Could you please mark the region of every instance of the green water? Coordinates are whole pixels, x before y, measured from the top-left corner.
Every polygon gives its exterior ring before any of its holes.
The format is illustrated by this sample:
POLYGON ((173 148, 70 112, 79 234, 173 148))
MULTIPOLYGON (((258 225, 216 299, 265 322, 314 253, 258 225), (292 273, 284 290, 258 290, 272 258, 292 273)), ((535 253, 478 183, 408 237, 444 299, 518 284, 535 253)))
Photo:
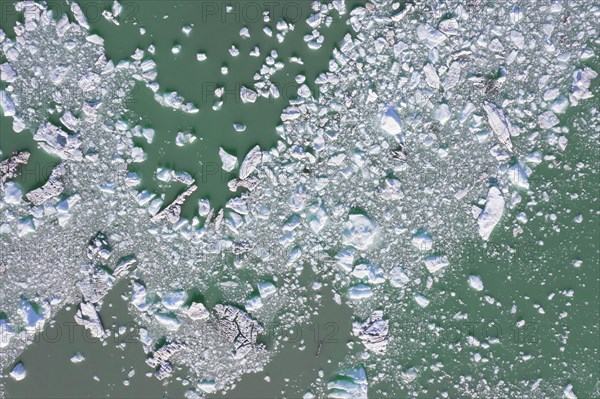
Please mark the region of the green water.
MULTIPOLYGON (((159 166, 189 172, 198 183, 198 189, 183 208, 183 216, 190 218, 197 214, 197 198, 208 198, 217 209, 223 206, 228 199, 236 195, 228 190, 226 183, 237 175, 223 171, 218 153, 221 146, 242 161, 246 153, 257 144, 263 149, 271 148, 278 140, 275 128, 280 122, 281 112, 296 95, 298 85, 294 78, 302 73, 309 83, 326 70, 333 49, 349 29, 341 20, 322 30, 326 40, 320 50, 308 50, 302 36, 311 30, 304 20, 311 14, 309 1, 290 2, 294 7, 276 2, 263 8, 273 10, 270 23, 251 23, 257 20, 247 2, 153 1, 137 2, 138 8, 131 12, 133 23, 116 27, 102 19, 92 24, 92 29, 104 37, 107 56, 114 60, 126 59, 138 48, 146 50, 151 43, 157 49, 153 57, 158 65, 158 81, 162 91, 176 91, 201 109, 198 113, 189 115, 160 106, 154 101, 152 92, 140 84, 134 92, 131 109, 139 118, 138 124, 156 129, 156 137, 152 146, 139 143, 149 155, 147 161, 134 167, 142 176, 142 188, 160 193, 167 192, 167 202, 186 188, 182 186, 171 189, 158 186, 152 174, 159 166), (254 104, 243 104, 238 96, 242 85, 253 89, 254 77, 272 50, 276 50, 279 58, 287 66, 272 76, 271 80, 279 89, 282 95, 277 99, 260 99, 254 104), (276 33, 275 22, 286 17, 294 17, 295 30, 288 32, 282 44, 267 36, 262 30, 266 24, 276 33), (175 146, 175 137, 178 131, 192 131, 199 137, 195 143, 182 147, 175 146), (219 100, 213 93, 218 86, 224 88, 223 105, 217 112, 212 109, 214 103, 219 100), (241 9, 238 14, 226 14, 222 8, 225 3, 241 9), (305 65, 286 62, 292 56, 301 56, 305 65), (248 27, 251 38, 242 38, 239 34, 241 27, 248 27), (240 133, 235 131, 233 123, 246 124, 246 130, 240 133), (207 53, 207 60, 199 63, 195 57, 198 52, 207 53), (233 58, 228 50, 234 44, 241 54, 233 58), (177 43, 182 46, 181 52, 175 56, 170 50, 177 43), (260 57, 252 57, 248 55, 257 45, 260 49, 260 57), (194 26, 188 37, 181 30, 185 25, 194 26), (224 64, 229 70, 226 76, 220 72, 224 64), (140 35, 138 27, 146 28, 145 36, 140 35), (216 12, 206 4, 218 6, 216 12)), ((314 95, 318 95, 317 87, 311 85, 314 95)), ((361 2, 348 2, 350 7, 361 2)), ((271 3, 251 2, 255 5, 271 3)))
POLYGON ((106 345, 97 339, 90 336, 89 331, 75 323, 74 318, 76 307, 61 310, 54 320, 53 325, 47 327, 33 339, 35 343, 26 349, 20 357, 27 370, 27 377, 24 384, 9 380, 7 386, 8 397, 23 398, 84 398, 88 397, 139 398, 160 398, 166 395, 173 397, 182 397, 185 391, 181 383, 175 382, 165 386, 152 375, 148 377, 145 373, 153 373, 152 369, 144 363, 146 358, 138 338, 139 332, 132 318, 128 314, 127 303, 119 296, 126 291, 126 283, 120 283, 106 296, 101 313, 104 325, 112 334, 105 340, 106 345), (86 358, 80 363, 73 363, 69 360, 78 352, 86 358), (117 334, 121 325, 126 327, 125 333, 117 334), (136 372, 132 377, 128 376, 132 368, 136 372), (125 385, 123 381, 128 381, 129 385, 125 385))

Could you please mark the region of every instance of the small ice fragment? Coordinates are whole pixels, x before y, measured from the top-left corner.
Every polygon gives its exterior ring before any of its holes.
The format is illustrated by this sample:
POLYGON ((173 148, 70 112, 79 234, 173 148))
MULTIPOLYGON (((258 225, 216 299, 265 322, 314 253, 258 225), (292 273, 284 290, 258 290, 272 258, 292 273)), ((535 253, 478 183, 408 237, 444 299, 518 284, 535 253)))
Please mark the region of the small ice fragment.
POLYGON ((3 90, 1 90, 0 93, 0 107, 1 107, 4 114, 4 116, 8 117, 15 116, 16 114, 16 110, 14 104, 10 95, 3 90))
POLYGON ((221 147, 219 150, 219 155, 221 159, 222 163, 222 169, 227 172, 230 172, 234 170, 237 165, 238 159, 234 156, 228 153, 221 147))
POLYGON ((255 312, 262 308, 264 305, 262 300, 260 296, 254 296, 246 302, 245 307, 248 312, 255 312))
POLYGON ((176 145, 181 147, 195 142, 197 138, 193 133, 188 131, 184 132, 179 132, 177 133, 175 143, 176 141, 176 145))
MULTIPOLYGON (((368 396, 368 383, 366 374, 363 367, 357 368, 345 371, 339 372, 335 379, 327 384, 328 393, 327 397, 333 399, 347 399, 351 398, 356 399, 366 399, 368 396)), ((311 397, 309 392, 309 397, 305 396, 307 399, 311 397)))
POLYGON ((424 308, 428 306, 430 302, 430 300, 421 294, 415 294, 414 297, 414 299, 421 308, 424 308))
POLYGON ((25 378, 27 373, 25 368, 22 362, 18 362, 13 368, 10 373, 10 377, 17 381, 21 381, 25 378))
POLYGON ((419 249, 421 251, 428 251, 432 249, 433 245, 433 240, 430 235, 426 232, 421 232, 413 237, 411 240, 412 245, 419 249))
POLYGON ((389 134, 394 135, 401 133, 401 123, 400 118, 397 113, 393 106, 388 106, 381 119, 381 128, 389 134))
POLYGON ((427 84, 431 87, 435 89, 439 88, 440 84, 440 80, 436 70, 435 69, 430 63, 427 63, 423 69, 425 76, 427 84))
POLYGON ((13 152, 11 156, 0 163, 0 187, 8 180, 13 179, 17 176, 20 171, 21 165, 25 165, 29 162, 30 153, 26 151, 20 152, 13 152))
POLYGON ((177 197, 173 202, 160 212, 153 217, 152 221, 157 222, 166 219, 169 223, 174 224, 178 222, 180 218, 181 210, 181 206, 187 199, 190 195, 196 191, 197 187, 196 185, 191 185, 188 189, 177 197))
POLYGON ((0 319, 0 349, 6 348, 10 343, 11 339, 15 336, 15 331, 11 324, 5 319, 0 319))
POLYGON ((477 291, 482 291, 484 287, 483 283, 480 277, 475 275, 469 275, 468 280, 469 286, 473 289, 477 291))
POLYGON ((136 163, 140 163, 145 161, 146 157, 146 155, 142 147, 133 147, 131 150, 131 154, 132 162, 136 163))
POLYGON ((35 231, 35 225, 32 218, 30 217, 24 217, 19 220, 17 227, 17 233, 18 237, 22 237, 26 235, 35 231))
POLYGON ((245 87, 246 86, 242 86, 240 90, 240 94, 242 102, 245 103, 253 103, 256 101, 257 97, 257 93, 254 91, 245 87))
POLYGON ((573 391, 573 387, 572 384, 567 384, 569 385, 566 385, 563 391, 563 397, 567 399, 577 399, 577 397, 573 391))
POLYGON ((186 311, 187 316, 191 319, 194 320, 205 320, 209 318, 209 313, 205 306, 201 303, 197 302, 193 302, 186 311))
POLYGON ((428 48, 432 49, 434 48, 446 40, 447 36, 441 32, 430 25, 426 24, 422 24, 417 27, 417 35, 419 40, 423 41, 428 48))
POLYGON ((199 209, 198 212, 200 216, 204 217, 208 215, 210 211, 210 204, 208 200, 206 199, 200 199, 198 202, 199 209))
POLYGON ((102 46, 104 45, 104 39, 98 35, 96 34, 92 34, 94 35, 87 36, 86 39, 89 42, 102 46))
POLYGON ((539 126, 543 129, 549 129, 559 124, 559 120, 557 116, 551 111, 547 111, 538 116, 538 122, 539 126))
POLYGON ((85 359, 85 358, 81 353, 77 352, 75 355, 70 358, 70 361, 75 364, 83 362, 85 359))
POLYGON ((518 162, 508 169, 508 177, 511 183, 515 186, 526 190, 529 189, 528 177, 525 171, 518 162))
POLYGON ((216 383, 213 381, 209 381, 205 380, 198 383, 197 386, 202 392, 210 394, 215 393, 217 392, 216 383))
POLYGON ((276 292, 276 288, 272 283, 268 282, 258 283, 258 288, 260 295, 262 298, 266 298, 272 295, 276 292))
POLYGON ((199 62, 202 62, 206 60, 207 59, 207 55, 204 53, 200 52, 199 54, 198 52, 196 57, 199 62))
POLYGON ((141 311, 145 311, 149 306, 146 300, 147 298, 147 292, 145 287, 141 284, 137 282, 133 282, 133 290, 131 300, 131 302, 135 307, 141 311))
POLYGON ((112 9, 112 14, 115 16, 113 17, 118 17, 121 13, 123 8, 121 4, 116 0, 113 2, 112 9))
POLYGON ((395 266, 390 272, 390 283, 393 287, 398 288, 402 287, 407 284, 410 280, 410 279, 403 269, 399 266, 395 266))
POLYGON ((447 104, 440 104, 440 106, 435 109, 433 114, 433 118, 439 122, 442 126, 445 125, 450 118, 451 117, 451 113, 449 108, 447 104))
POLYGON ((8 83, 12 83, 17 77, 16 73, 8 62, 5 63, 1 64, 0 65, 0 80, 4 81, 8 83))
POLYGON ((154 315, 157 322, 169 331, 176 331, 181 327, 181 323, 174 314, 166 313, 158 313, 154 315))
POLYGON ((75 316, 75 321, 80 325, 84 327, 89 330, 92 336, 97 338, 101 338, 105 337, 106 333, 103 326, 100 316, 92 303, 82 301, 78 310, 75 316))
POLYGON ((449 262, 447 256, 431 256, 425 259, 425 263, 426 267, 431 274, 435 273, 441 270, 449 265, 449 262))

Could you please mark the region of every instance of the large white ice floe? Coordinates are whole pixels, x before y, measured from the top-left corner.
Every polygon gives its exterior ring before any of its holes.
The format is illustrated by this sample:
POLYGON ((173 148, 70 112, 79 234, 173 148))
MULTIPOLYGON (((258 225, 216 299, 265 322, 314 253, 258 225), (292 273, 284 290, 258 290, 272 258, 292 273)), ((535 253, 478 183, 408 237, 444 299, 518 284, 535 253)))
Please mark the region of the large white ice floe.
POLYGON ((388 344, 388 321, 383 319, 383 311, 377 310, 367 320, 362 323, 358 322, 353 322, 353 334, 359 337, 367 349, 377 354, 382 354, 386 352, 388 344))
POLYGON ((504 197, 498 188, 493 186, 489 189, 484 208, 479 215, 477 220, 479 228, 479 233, 483 240, 488 240, 493 230, 501 219, 504 211, 505 203, 504 197))
POLYGON ((361 250, 366 250, 374 244, 379 227, 365 215, 361 214, 350 214, 347 221, 344 226, 343 235, 343 243, 354 247, 361 250))
POLYGON ((77 136, 67 133, 60 128, 50 123, 41 124, 34 136, 33 135, 34 140, 38 141, 40 146, 49 153, 56 155, 66 160, 83 160, 82 143, 81 141, 77 136))

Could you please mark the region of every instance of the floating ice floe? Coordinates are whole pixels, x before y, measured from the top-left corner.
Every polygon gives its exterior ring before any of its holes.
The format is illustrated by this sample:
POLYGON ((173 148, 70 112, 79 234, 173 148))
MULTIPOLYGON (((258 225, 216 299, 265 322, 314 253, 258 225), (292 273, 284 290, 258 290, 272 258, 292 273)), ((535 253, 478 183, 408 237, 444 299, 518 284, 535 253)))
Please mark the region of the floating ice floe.
POLYGON ((353 322, 352 330, 354 335, 359 337, 367 349, 376 353, 377 354, 382 354, 386 352, 388 343, 388 321, 383 319, 383 311, 377 310, 365 321, 363 323, 357 322, 353 322))
POLYGON ((25 329, 29 334, 33 334, 37 332, 41 331, 49 315, 50 309, 49 304, 45 303, 41 304, 37 304, 31 301, 21 298, 19 312, 24 323, 25 329))
POLYGON ((425 265, 428 271, 433 274, 438 272, 443 269, 450 265, 447 256, 430 256, 425 259, 425 265))
POLYGON ((513 152, 513 147, 511 139, 513 126, 512 125, 502 110, 498 108, 495 104, 486 101, 483 106, 487 116, 488 121, 494 133, 500 142, 509 152, 513 152))
POLYGON ((412 245, 419 249, 421 251, 428 251, 432 249, 433 247, 433 240, 430 235, 426 232, 421 232, 417 234, 411 239, 411 241, 412 245))
POLYGON ((418 305, 422 308, 424 308, 428 306, 430 302, 430 301, 427 297, 422 294, 418 294, 418 293, 414 295, 414 299, 418 305))
POLYGON ((469 275, 468 280, 469 286, 473 289, 477 291, 482 291, 484 287, 482 281, 480 277, 475 275, 469 275))
POLYGON ((47 201, 60 195, 64 191, 65 187, 62 177, 66 174, 64 165, 61 164, 54 168, 47 182, 41 187, 26 194, 26 198, 35 205, 40 205, 47 201))
POLYGON ((22 188, 16 183, 11 181, 4 184, 3 188, 4 194, 3 198, 6 203, 15 205, 21 203, 22 193, 22 188))
POLYGON ((220 333, 229 341, 233 343, 235 348, 233 352, 234 358, 242 358, 252 351, 256 343, 258 335, 263 332, 263 327, 241 310, 233 306, 223 305, 215 305, 215 312, 217 316, 217 322, 220 333))
POLYGON ((258 288, 261 298, 266 298, 276 293, 276 288, 272 283, 268 282, 258 283, 258 288))
POLYGON ((484 240, 488 240, 491 233, 502 217, 504 211, 505 201, 503 195, 497 187, 491 187, 488 192, 488 193, 484 209, 480 214, 478 218, 479 234, 484 240))
POLYGON ((45 151, 58 156, 66 160, 83 160, 82 146, 82 142, 77 136, 69 134, 58 127, 48 122, 40 126, 33 137, 45 151))
POLYGON ((98 338, 103 338, 107 335, 102 322, 98 312, 92 303, 82 301, 75 315, 75 319, 76 323, 80 325, 89 330, 92 336, 98 338))
POLYGON ((240 90, 240 95, 242 102, 247 103, 253 103, 256 101, 257 97, 257 93, 254 91, 243 86, 242 86, 240 90))
POLYGON ((379 229, 377 225, 366 216, 361 214, 350 214, 347 221, 344 226, 343 233, 343 243, 354 247, 360 250, 366 250, 374 244, 379 229))
POLYGON ((0 93, 0 107, 6 117, 14 117, 16 114, 16 110, 14 104, 10 95, 3 90, 1 90, 0 93))
POLYGON ((222 163, 222 169, 227 172, 232 172, 235 168, 237 166, 238 158, 228 153, 222 148, 220 148, 219 151, 219 155, 221 159, 222 163))
POLYGON ((255 171, 257 167, 262 161, 262 152, 259 146, 257 145, 249 151, 241 165, 239 175, 240 180, 245 180, 255 171))
POLYGON ((176 145, 181 147, 195 142, 198 138, 191 132, 178 132, 176 136, 176 145))
POLYGON ((181 308, 187 299, 187 293, 182 290, 178 290, 168 294, 163 297, 161 302, 163 307, 169 310, 177 310, 181 308))
POLYGON ((160 347, 158 350, 154 351, 146 361, 148 365, 156 370, 155 375, 157 379, 162 380, 170 376, 173 370, 172 365, 169 360, 172 356, 185 348, 184 344, 176 342, 170 342, 160 347))
POLYGON ((197 187, 196 185, 191 185, 186 191, 181 194, 169 205, 164 209, 158 213, 153 217, 152 221, 158 222, 163 220, 167 220, 168 222, 173 224, 178 222, 180 218, 181 211, 181 207, 183 204, 192 193, 196 191, 197 187))
POLYGON ((194 320, 206 320, 208 319, 210 315, 204 304, 203 304, 199 302, 193 302, 186 311, 187 316, 191 319, 194 320))
POLYGON ((9 321, 5 319, 0 319, 0 348, 6 348, 10 344, 11 340, 15 335, 15 332, 13 327, 9 321))
POLYGON ((521 164, 517 163, 510 167, 507 172, 509 180, 513 186, 522 189, 527 190, 529 189, 528 174, 521 165, 521 164))
POLYGON ((27 165, 30 155, 30 153, 26 151, 20 152, 15 152, 8 158, 4 160, 0 163, 0 187, 3 186, 6 181, 13 179, 18 176, 18 174, 23 165, 27 165))
POLYGON ((572 105, 575 106, 577 105, 579 101, 593 97, 593 94, 588 90, 591 85, 591 81, 597 77, 598 75, 594 70, 588 67, 583 67, 585 68, 576 70, 573 74, 573 78, 572 93, 569 98, 572 105))
POLYGON ((571 384, 567 384, 563 390, 563 397, 567 399, 577 399, 577 397, 573 391, 573 385, 571 384))
POLYGON ((81 353, 77 352, 75 355, 70 358, 70 361, 75 364, 77 364, 82 362, 86 359, 85 358, 81 353))
POLYGON ((396 135, 402 132, 400 116, 399 118, 397 112, 393 106, 387 106, 387 107, 381 118, 381 127, 387 134, 396 135))
POLYGON ((13 368, 9 374, 11 378, 15 380, 16 381, 21 381, 26 377, 27 373, 27 372, 22 362, 18 362, 13 368))

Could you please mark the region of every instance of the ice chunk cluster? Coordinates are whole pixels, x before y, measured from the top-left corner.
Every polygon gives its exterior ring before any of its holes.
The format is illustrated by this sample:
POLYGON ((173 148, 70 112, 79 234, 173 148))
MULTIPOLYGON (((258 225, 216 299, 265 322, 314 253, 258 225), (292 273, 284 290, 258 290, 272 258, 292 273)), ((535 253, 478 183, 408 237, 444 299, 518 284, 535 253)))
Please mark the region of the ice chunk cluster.
MULTIPOLYGON (((367 397, 367 370, 383 367, 379 381, 396 383, 415 381, 419 370, 399 364, 403 341, 391 339, 403 317, 430 312, 436 299, 429 291, 443 276, 461 243, 475 238, 480 245, 511 220, 512 205, 536 189, 527 179, 539 162, 553 162, 567 141, 557 113, 591 96, 589 89, 597 72, 581 65, 585 44, 593 36, 596 12, 588 1, 572 1, 569 10, 579 10, 577 27, 563 22, 571 11, 534 0, 526 24, 518 23, 522 12, 505 3, 495 9, 451 2, 406 4, 377 0, 347 12, 351 30, 334 51, 327 70, 316 78, 320 96, 313 96, 303 87, 282 114, 278 143, 272 148, 256 147, 241 155, 238 178, 227 183, 232 191, 247 188, 221 210, 201 200, 197 219, 181 219, 181 207, 196 186, 191 174, 162 170, 156 177, 184 182, 187 190, 164 208, 162 196, 137 188, 142 177, 127 168, 147 155, 142 147, 135 147, 132 137, 144 138, 151 146, 154 132, 124 122, 128 92, 136 79, 144 82, 160 104, 190 114, 199 110, 176 92, 160 92, 155 63, 141 50, 117 64, 105 57, 101 38, 89 35, 89 25, 77 4, 71 2, 75 23, 65 15, 53 19, 45 5, 32 2, 16 3, 24 18, 15 28, 16 40, 3 36, 0 44, 7 61, 0 70, 9 87, 0 94, 3 116, 12 117, 15 132, 30 128, 39 147, 62 160, 62 167, 37 192, 17 193, 18 159, 3 161, 3 190, 0 234, 3 268, 10 270, 0 281, 2 296, 0 311, 8 316, 0 322, 3 367, 13 364, 24 345, 13 337, 15 330, 34 335, 65 303, 79 303, 76 320, 101 336, 107 334, 97 309, 105 292, 132 268, 131 254, 143 265, 132 276, 131 310, 144 327, 139 338, 156 365, 159 379, 168 376, 174 362, 184 364, 197 379, 196 389, 205 392, 228 389, 244 373, 261 369, 273 355, 258 343, 262 324, 277 319, 304 320, 317 309, 299 278, 306 265, 364 320, 354 329, 369 351, 350 356, 347 363, 355 365, 325 386, 330 397, 367 397), (227 305, 206 306, 187 294, 214 286, 229 303, 247 304, 245 309, 227 305), (168 342, 184 342, 189 349, 162 355, 153 347, 165 336, 168 342), (89 236, 107 228, 106 236, 89 236)), ((304 40, 315 51, 323 42, 321 28, 332 24, 331 11, 346 12, 342 0, 320 5, 316 1, 307 22, 312 30, 304 40)), ((260 96, 275 96, 271 76, 279 70, 277 54, 271 53, 253 88, 241 87, 240 98, 250 110, 260 96)), ((236 164, 231 155, 221 152, 222 167, 234 171, 236 164)), ((483 289, 475 279, 470 286, 483 289)))

